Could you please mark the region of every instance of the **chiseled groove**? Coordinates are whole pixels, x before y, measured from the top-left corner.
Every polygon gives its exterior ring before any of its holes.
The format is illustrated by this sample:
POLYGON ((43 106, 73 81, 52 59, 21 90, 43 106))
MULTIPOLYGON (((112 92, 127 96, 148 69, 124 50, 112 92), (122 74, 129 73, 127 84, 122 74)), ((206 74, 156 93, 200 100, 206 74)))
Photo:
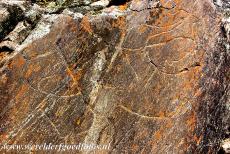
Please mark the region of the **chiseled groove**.
POLYGON ((60 136, 62 135, 61 134, 54 123, 52 121, 46 114, 47 113, 42 112, 42 115, 44 115, 50 124, 55 130, 61 138, 65 138, 60 136))
MULTIPOLYGON (((25 128, 28 123, 29 123, 34 117, 36 121, 35 114, 39 114, 38 113, 39 110, 33 110, 35 111, 31 112, 19 126, 10 132, 7 134, 9 134, 7 138, 6 138, 4 143, 9 143, 13 137, 17 136, 18 133, 24 128, 25 128)), ((41 113, 40 116, 36 119, 39 119, 41 117, 41 113)))
MULTIPOLYGON (((163 26, 152 25, 146 24, 142 24, 148 27, 153 28, 153 29, 156 28, 163 29, 161 28, 174 29, 176 28, 183 23, 183 21, 179 21, 171 25, 163 26)), ((166 32, 165 30, 164 32, 166 32)), ((185 20, 185 19, 184 18, 184 20, 185 20)))
POLYGON ((128 59, 124 61, 126 61, 126 65, 127 63, 129 67, 130 67, 134 74, 137 81, 139 81, 139 77, 137 73, 131 64, 129 59, 127 58, 128 59))
POLYGON ((173 37, 173 38, 166 41, 161 42, 157 43, 154 43, 150 45, 146 46, 147 47, 151 47, 164 44, 168 43, 177 39, 187 39, 192 41, 195 42, 195 40, 193 38, 189 37, 181 36, 177 36, 179 37, 173 37))
MULTIPOLYGON (((36 114, 40 111, 41 112, 40 108, 41 110, 41 107, 42 103, 50 97, 51 96, 56 96, 56 94, 46 93, 45 93, 46 95, 41 102, 41 103, 39 103, 33 111, 26 117, 16 129, 12 130, 9 134, 14 136, 13 137, 17 135, 22 129, 26 127, 26 125, 30 122, 35 115, 36 114), (30 118, 31 116, 32 118, 30 118)), ((6 139, 6 143, 10 142, 11 139, 9 138, 12 136, 10 136, 6 139)), ((39 90, 35 89, 28 83, 29 87, 36 91, 37 91, 39 90)), ((55 91, 57 92, 53 92, 56 93, 60 91, 55 91)), ((60 98, 62 97, 57 97, 60 98)), ((40 116, 42 116, 41 114, 40 116)))
POLYGON ((146 82, 144 86, 144 89, 148 86, 150 81, 153 77, 156 72, 155 70, 157 69, 155 69, 151 74, 147 81, 146 82))
MULTIPOLYGON (((105 114, 106 115, 99 113, 95 112, 94 108, 95 109, 97 105, 93 108, 90 106, 93 105, 95 100, 94 101, 91 99, 89 104, 88 107, 89 111, 93 113, 94 116, 93 121, 91 126, 88 130, 87 132, 88 132, 84 139, 84 143, 90 141, 91 139, 94 143, 95 141, 96 140, 92 138, 91 134, 93 133, 100 134, 104 128, 100 127, 99 129, 98 127, 96 131, 95 132, 95 127, 99 126, 98 125, 102 126, 106 123, 108 123, 105 120, 108 120, 107 117, 109 115, 105 114), (103 121, 100 121, 101 119, 102 118, 106 119, 103 121), (100 115, 99 116, 99 117, 96 116, 100 115)), ((122 52, 122 47, 121 47, 124 40, 124 36, 121 36, 120 41, 118 45, 115 49, 115 51, 112 56, 109 63, 106 68, 105 71, 107 73, 111 70, 113 65, 114 65, 114 61, 115 61, 120 52, 122 52)), ((90 91, 90 96, 93 92, 94 94, 95 89, 92 89, 91 93, 90 91)), ((106 110, 109 110, 108 107, 102 112, 106 112, 106 110)), ((102 88, 102 86, 101 84, 98 88, 102 88)), ((98 93, 96 96, 93 97, 97 98, 98 97, 98 93)), ((96 90, 98 91, 100 89, 96 90)), ((97 139, 99 138, 98 136, 97 139)))
POLYGON ((199 64, 194 64, 193 66, 187 67, 184 68, 180 70, 173 73, 167 72, 160 69, 159 70, 159 66, 155 64, 151 59, 150 62, 150 63, 156 67, 158 71, 164 74, 171 75, 176 75, 181 73, 186 72, 190 70, 190 68, 198 67, 202 66, 199 64))
MULTIPOLYGON (((148 39, 150 39, 159 35, 164 34, 165 34, 175 31, 175 29, 184 23, 183 21, 179 21, 181 22, 176 22, 175 24, 167 26, 167 27, 171 27, 173 28, 169 28, 171 29, 167 31, 163 31, 154 35, 150 35, 148 39), (173 27, 174 25, 176 27, 173 27)), ((146 25, 149 27, 154 28, 154 27, 155 26, 152 26, 145 24, 146 25)), ((162 27, 156 26, 155 27, 159 28, 160 28, 162 27)), ((186 20, 185 18, 184 20, 186 20)))
POLYGON ((158 120, 163 120, 170 119, 168 117, 164 117, 150 116, 143 115, 135 112, 129 109, 122 105, 118 105, 118 107, 122 108, 124 110, 129 113, 133 115, 135 115, 141 118, 147 119, 158 120))
MULTIPOLYGON (((78 94, 66 95, 58 95, 54 93, 50 93, 43 91, 39 89, 34 88, 29 82, 25 82, 29 85, 29 87, 35 91, 37 91, 41 93, 42 94, 53 96, 60 98, 66 98, 75 97, 81 95, 81 92, 76 93, 78 94)), ((63 86, 65 85, 64 83, 63 86)), ((57 92, 59 92, 58 90, 57 92)))
POLYGON ((46 57, 54 53, 52 52, 46 52, 46 53, 38 55, 37 57, 33 58, 33 61, 35 59, 42 58, 46 57))

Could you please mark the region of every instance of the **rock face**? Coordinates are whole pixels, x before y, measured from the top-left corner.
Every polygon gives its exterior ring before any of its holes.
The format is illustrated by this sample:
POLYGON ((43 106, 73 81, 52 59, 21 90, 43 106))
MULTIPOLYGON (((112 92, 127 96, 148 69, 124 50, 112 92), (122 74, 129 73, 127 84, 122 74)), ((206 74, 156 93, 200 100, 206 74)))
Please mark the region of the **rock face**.
POLYGON ((60 13, 43 17, 39 25, 46 19, 43 28, 35 28, 35 32, 28 36, 26 43, 22 43, 13 53, 2 59, 0 74, 0 99, 1 103, 0 112, 2 127, 0 137, 1 144, 36 144, 49 143, 58 144, 62 143, 69 144, 87 143, 94 144, 110 144, 110 149, 102 152, 110 153, 215 153, 219 151, 222 140, 228 138, 229 120, 229 72, 230 60, 227 36, 221 25, 221 14, 210 0, 164 0, 151 2, 151 7, 146 0, 134 0, 124 5, 106 8, 96 15, 88 14, 81 16, 72 16, 60 13), (30 41, 38 30, 46 33, 30 41))

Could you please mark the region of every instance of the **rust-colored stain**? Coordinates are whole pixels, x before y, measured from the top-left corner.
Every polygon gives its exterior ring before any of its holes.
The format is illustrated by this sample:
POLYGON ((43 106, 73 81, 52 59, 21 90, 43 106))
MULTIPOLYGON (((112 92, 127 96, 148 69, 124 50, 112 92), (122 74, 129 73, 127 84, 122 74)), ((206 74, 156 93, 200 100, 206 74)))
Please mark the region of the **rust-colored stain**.
POLYGON ((25 78, 29 78, 32 74, 37 72, 40 71, 41 68, 39 64, 30 64, 27 71, 25 75, 25 78))
POLYGON ((20 87, 19 91, 15 97, 16 101, 18 102, 21 98, 24 94, 25 96, 25 94, 28 90, 29 89, 28 85, 24 84, 20 87))
POLYGON ((67 70, 66 71, 68 76, 70 76, 73 82, 73 83, 71 87, 75 86, 76 84, 78 87, 79 84, 78 83, 81 78, 83 74, 83 70, 81 69, 79 69, 76 73, 72 72, 74 71, 70 69, 72 68, 67 68, 67 70))
POLYGON ((202 139, 202 136, 198 136, 194 135, 194 141, 195 141, 197 145, 199 145, 202 139))
POLYGON ((84 16, 82 20, 80 26, 81 24, 81 26, 87 33, 92 34, 93 32, 93 30, 92 30, 90 22, 88 17, 86 16, 84 16))
POLYGON ((3 142, 4 141, 9 137, 7 133, 2 133, 0 136, 0 142, 3 142))
MULTIPOLYGON (((218 16, 213 16, 210 11, 206 12, 207 6, 212 4, 208 2, 203 7, 203 1, 179 0, 160 0, 161 7, 149 8, 139 11, 130 11, 130 2, 115 8, 119 8, 119 16, 108 15, 104 14, 100 16, 85 14, 83 18, 76 21, 70 16, 61 15, 51 28, 51 32, 41 39, 35 41, 27 47, 24 53, 19 53, 8 62, 7 72, 2 77, 0 90, 10 96, 4 108, 6 119, 10 119, 10 126, 5 133, 1 135, 1 139, 7 140, 8 143, 18 143, 23 141, 36 142, 42 142, 46 140, 56 143, 63 142, 72 144, 90 141, 94 143, 110 143, 114 153, 168 153, 172 152, 179 153, 186 153, 188 149, 195 153, 195 149, 190 148, 193 143, 196 148, 202 144, 205 136, 196 134, 199 123, 200 108, 202 101, 199 97, 203 96, 205 88, 202 82, 207 80, 217 88, 222 83, 216 78, 205 78, 205 71, 207 63, 205 55, 214 52, 208 48, 213 44, 216 34, 208 29, 219 28, 218 16), (63 55, 63 60, 56 52, 58 47, 63 55), (19 131, 14 138, 10 138, 9 134, 19 131), (212 25, 205 23, 212 19, 212 25), (29 58, 24 60, 23 56, 29 58), (28 117, 33 114, 33 118, 28 117)), ((136 0, 132 3, 142 4, 148 1, 136 0)))
POLYGON ((154 137, 158 140, 160 140, 162 137, 162 132, 159 130, 155 132, 154 137))
POLYGON ((24 58, 22 57, 24 56, 19 55, 17 61, 13 60, 15 61, 11 61, 13 62, 11 63, 12 67, 18 68, 22 68, 23 66, 26 62, 24 58))
POLYGON ((112 22, 112 27, 116 28, 115 27, 122 29, 121 30, 125 28, 126 24, 126 18, 122 16, 118 17, 115 21, 112 22))
POLYGON ((165 113, 162 111, 159 112, 159 117, 162 118, 166 117, 165 116, 165 113))
POLYGON ((133 143, 132 148, 133 151, 137 151, 139 147, 138 144, 134 144, 133 143))
POLYGON ((141 33, 147 32, 145 31, 149 28, 147 26, 143 25, 139 27, 138 31, 141 33))
POLYGON ((124 5, 120 5, 119 8, 122 12, 123 11, 127 9, 128 5, 126 4, 122 4, 124 5))
POLYGON ((76 125, 78 125, 78 127, 81 123, 81 119, 77 119, 76 121, 76 125))
POLYGON ((167 121, 167 122, 165 126, 167 128, 169 128, 173 127, 173 123, 172 120, 171 120, 167 121))
POLYGON ((186 121, 186 123, 189 129, 192 129, 190 130, 194 131, 196 124, 196 118, 195 113, 193 113, 190 118, 186 121))
POLYGON ((6 58, 7 54, 3 52, 1 52, 0 55, 0 60, 2 60, 5 56, 6 58))

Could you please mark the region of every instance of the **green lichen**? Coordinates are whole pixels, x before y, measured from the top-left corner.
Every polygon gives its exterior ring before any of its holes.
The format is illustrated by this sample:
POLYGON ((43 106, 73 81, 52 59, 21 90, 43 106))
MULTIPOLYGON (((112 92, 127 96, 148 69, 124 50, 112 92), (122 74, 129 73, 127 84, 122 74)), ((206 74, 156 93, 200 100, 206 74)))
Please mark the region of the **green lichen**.
POLYGON ((58 7, 65 5, 68 3, 68 4, 74 0, 35 0, 34 3, 36 3, 40 5, 45 6, 54 5, 58 7))

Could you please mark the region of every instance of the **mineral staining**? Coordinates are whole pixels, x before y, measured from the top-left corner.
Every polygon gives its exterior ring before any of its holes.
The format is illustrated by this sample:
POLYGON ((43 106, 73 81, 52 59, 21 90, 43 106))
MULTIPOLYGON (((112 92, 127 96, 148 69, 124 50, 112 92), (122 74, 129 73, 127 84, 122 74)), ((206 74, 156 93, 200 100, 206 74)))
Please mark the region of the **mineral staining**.
POLYGON ((2 2, 0 13, 1 18, 0 25, 8 23, 13 27, 2 26, 0 30, 1 36, 0 50, 2 55, 0 73, 1 125, 5 127, 0 132, 1 144, 26 144, 31 143, 36 144, 49 143, 58 144, 62 143, 69 144, 87 143, 92 144, 110 144, 110 149, 103 152, 110 153, 171 153, 200 153, 204 152, 217 153, 221 148, 226 151, 229 125, 229 49, 228 16, 223 20, 221 14, 227 14, 212 2, 208 0, 161 0, 157 1, 137 0, 117 2, 104 0, 98 1, 48 1, 17 2, 2 2), (18 18, 12 23, 12 14, 11 7, 18 18))

